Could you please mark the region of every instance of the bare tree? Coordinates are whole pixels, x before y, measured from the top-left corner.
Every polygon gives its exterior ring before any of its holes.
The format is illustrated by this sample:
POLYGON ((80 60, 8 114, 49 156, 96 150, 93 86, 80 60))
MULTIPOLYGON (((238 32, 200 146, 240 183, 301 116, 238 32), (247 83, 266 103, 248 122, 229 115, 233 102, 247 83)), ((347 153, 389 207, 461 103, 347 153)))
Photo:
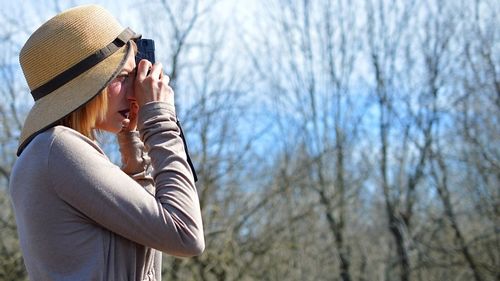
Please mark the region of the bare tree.
POLYGON ((399 267, 400 280, 407 281, 411 279, 411 262, 409 248, 411 225, 416 197, 415 189, 422 178, 429 146, 429 133, 432 129, 432 122, 424 130, 424 142, 417 153, 414 164, 407 160, 411 138, 411 127, 416 124, 409 122, 402 122, 398 124, 396 120, 402 120, 402 113, 397 110, 401 105, 397 93, 405 90, 397 87, 405 85, 397 79, 402 71, 408 71, 405 69, 401 70, 399 66, 403 50, 410 47, 407 36, 415 6, 414 1, 407 1, 403 3, 386 3, 388 1, 366 0, 367 28, 367 39, 373 72, 375 87, 374 91, 378 106, 379 146, 379 165, 380 185, 383 193, 388 221, 388 227, 394 239, 399 267), (396 148, 396 143, 401 140, 401 154, 391 151, 396 148), (394 129, 399 130, 400 137, 395 138, 391 137, 394 129), (390 160, 395 157, 402 160, 397 163, 390 160), (391 171, 396 171, 393 175, 391 171))
MULTIPOLYGON (((300 198, 290 198, 290 205, 309 197, 311 206, 321 205, 320 213, 326 220, 326 227, 331 239, 331 253, 336 258, 328 261, 329 272, 338 272, 338 276, 343 280, 352 280, 352 254, 350 245, 357 242, 347 239, 346 232, 348 225, 349 204, 362 185, 363 174, 350 174, 350 167, 357 161, 352 150, 358 138, 359 126, 362 116, 361 111, 355 111, 354 107, 362 107, 362 95, 357 99, 349 94, 354 82, 353 70, 356 59, 359 54, 359 41, 356 22, 356 10, 358 6, 348 1, 324 1, 320 3, 308 1, 284 1, 267 2, 269 21, 260 32, 265 35, 258 43, 265 48, 254 63, 264 80, 268 81, 274 110, 276 110, 274 122, 282 125, 284 136, 296 142, 289 145, 297 147, 288 162, 300 160, 295 169, 295 174, 304 174, 307 181, 293 182, 290 188, 302 190, 300 198), (337 263, 335 270, 332 263, 337 263)), ((287 155, 288 151, 284 150, 282 155, 287 155)), ((275 160, 283 162, 283 157, 275 160)))
MULTIPOLYGON (((460 38, 463 53, 460 72, 467 70, 467 75, 462 81, 463 90, 461 94, 456 100, 455 104, 457 111, 454 115, 457 125, 458 141, 462 145, 457 150, 461 152, 459 158, 465 165, 464 185, 475 208, 470 217, 481 218, 485 223, 478 227, 477 231, 471 232, 464 230, 464 224, 460 225, 459 215, 451 203, 447 215, 454 230, 458 246, 475 279, 477 280, 500 279, 500 271, 494 269, 500 258, 497 254, 500 237, 498 230, 491 226, 500 224, 499 194, 500 174, 500 155, 498 139, 500 135, 499 118, 500 77, 498 72, 500 64, 500 54, 494 46, 498 43, 500 35, 494 26, 499 24, 498 13, 499 9, 498 4, 491 1, 482 1, 478 0, 467 4, 462 15, 464 24, 460 38), (453 215, 457 222, 453 222, 453 215)), ((446 191, 443 186, 443 205, 446 200, 446 191)), ((448 197, 454 197, 452 192, 448 197)))
POLYGON ((455 238, 464 257, 472 272, 476 281, 484 280, 478 266, 476 258, 473 256, 458 222, 456 214, 452 204, 448 180, 449 174, 447 164, 442 155, 445 150, 439 143, 440 122, 442 109, 440 102, 447 82, 445 77, 452 75, 452 62, 458 59, 456 50, 450 49, 458 32, 459 13, 455 11, 466 8, 444 3, 440 0, 435 3, 427 3, 426 8, 427 19, 425 22, 426 32, 421 41, 422 53, 425 63, 427 87, 427 103, 426 118, 431 130, 427 131, 429 136, 429 142, 435 143, 432 155, 432 165, 430 169, 431 174, 436 183, 435 186, 444 208, 444 212, 451 225, 455 238))

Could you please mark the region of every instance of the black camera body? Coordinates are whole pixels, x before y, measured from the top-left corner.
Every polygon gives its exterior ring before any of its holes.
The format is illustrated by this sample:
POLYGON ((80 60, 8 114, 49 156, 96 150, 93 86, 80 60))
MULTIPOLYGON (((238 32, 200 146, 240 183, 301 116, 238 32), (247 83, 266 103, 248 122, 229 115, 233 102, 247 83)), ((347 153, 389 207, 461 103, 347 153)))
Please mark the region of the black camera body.
POLYGON ((136 41, 137 49, 137 53, 135 57, 136 65, 138 65, 138 64, 141 59, 145 59, 149 61, 153 64, 155 63, 155 45, 154 40, 150 39, 139 39, 136 41))

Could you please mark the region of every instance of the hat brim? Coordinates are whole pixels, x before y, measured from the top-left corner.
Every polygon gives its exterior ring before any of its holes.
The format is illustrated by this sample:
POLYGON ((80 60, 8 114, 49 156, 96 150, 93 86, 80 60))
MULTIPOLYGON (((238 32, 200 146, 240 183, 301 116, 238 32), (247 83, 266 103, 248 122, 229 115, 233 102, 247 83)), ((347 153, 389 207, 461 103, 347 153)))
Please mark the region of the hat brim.
POLYGON ((21 133, 17 154, 19 156, 24 149, 36 135, 49 128, 56 122, 86 103, 99 94, 118 74, 123 67, 129 54, 133 50, 130 46, 130 43, 127 43, 113 54, 77 77, 41 99, 37 100, 28 114, 21 133))

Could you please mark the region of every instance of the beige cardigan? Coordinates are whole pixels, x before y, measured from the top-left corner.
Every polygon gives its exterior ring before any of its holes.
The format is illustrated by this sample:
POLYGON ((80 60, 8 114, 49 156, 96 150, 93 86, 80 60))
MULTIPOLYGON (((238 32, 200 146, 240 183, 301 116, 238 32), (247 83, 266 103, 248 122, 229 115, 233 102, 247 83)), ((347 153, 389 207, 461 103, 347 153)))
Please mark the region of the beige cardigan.
POLYGON ((186 155, 176 120, 174 106, 166 103, 155 102, 144 105, 139 112, 139 133, 120 134, 119 141, 124 164, 122 170, 110 161, 96 143, 75 131, 64 126, 56 126, 36 136, 17 160, 12 171, 9 188, 14 208, 20 241, 26 267, 31 280, 161 280, 161 251, 176 256, 200 255, 204 248, 203 229, 198 197, 192 173, 186 160, 186 155), (152 178, 147 171, 150 163, 152 167, 152 178), (150 159, 143 152, 143 142, 150 159))

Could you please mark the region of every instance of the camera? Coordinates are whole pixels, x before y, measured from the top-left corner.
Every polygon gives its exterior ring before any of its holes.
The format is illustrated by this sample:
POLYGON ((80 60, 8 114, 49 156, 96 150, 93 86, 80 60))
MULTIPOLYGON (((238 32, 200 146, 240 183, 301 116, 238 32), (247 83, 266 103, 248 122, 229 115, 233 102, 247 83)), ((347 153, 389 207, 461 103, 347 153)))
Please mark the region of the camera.
POLYGON ((135 57, 136 65, 138 65, 138 64, 141 59, 145 59, 149 61, 153 64, 155 63, 155 44, 154 40, 150 39, 139 39, 136 41, 137 49, 137 53, 135 57))

